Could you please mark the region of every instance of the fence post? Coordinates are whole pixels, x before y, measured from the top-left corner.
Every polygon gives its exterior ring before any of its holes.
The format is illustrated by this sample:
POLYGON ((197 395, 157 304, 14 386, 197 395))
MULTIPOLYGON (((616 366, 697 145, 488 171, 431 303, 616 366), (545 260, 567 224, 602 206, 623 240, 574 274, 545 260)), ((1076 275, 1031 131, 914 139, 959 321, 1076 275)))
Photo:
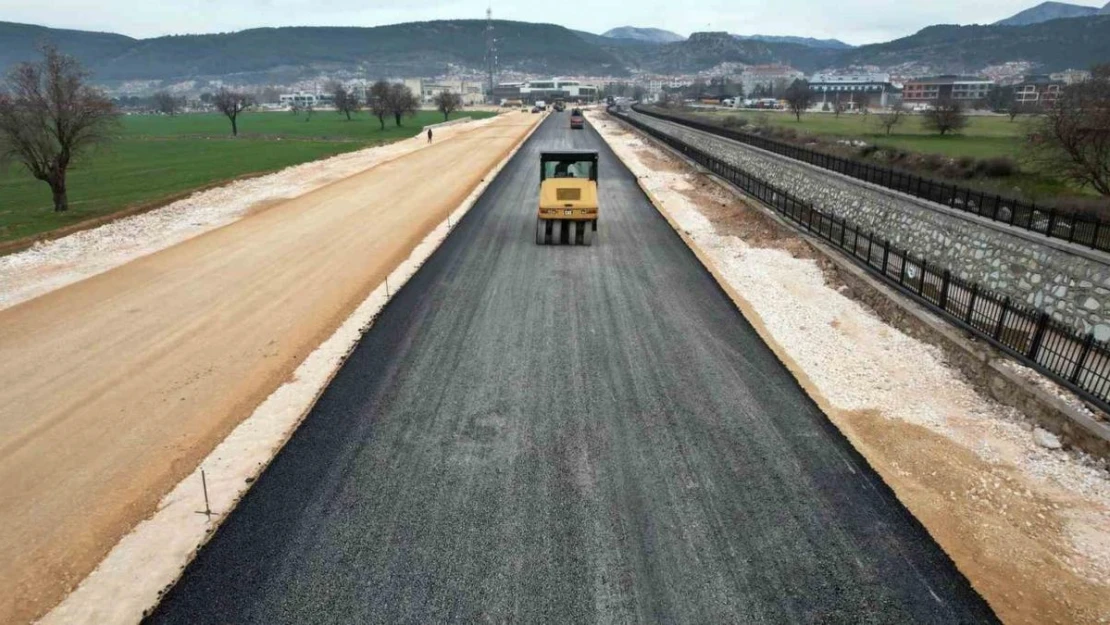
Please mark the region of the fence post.
POLYGON ((1037 357, 1043 337, 1047 327, 1050 318, 1048 312, 1041 312, 1037 322, 1036 328, 1026 356, 1037 363, 1037 357))
POLYGON ((950 270, 945 269, 942 275, 942 286, 938 304, 941 309, 947 310, 947 303, 950 280, 950 270))
POLYGON ((927 268, 927 260, 922 256, 920 266, 921 270, 921 274, 918 286, 918 292, 919 296, 922 295, 925 281, 925 277, 927 268))
POLYGON ((1067 237, 1068 242, 1074 242, 1074 237, 1076 225, 1076 214, 1073 212, 1070 216, 1069 222, 1070 224, 1068 238, 1067 237))
POLYGON ((1002 200, 1000 195, 996 195, 996 198, 992 215, 992 220, 997 221, 999 208, 1002 200))
POLYGON ((1045 232, 1046 236, 1052 237, 1054 232, 1057 215, 1055 207, 1049 210, 1049 217, 1047 226, 1045 232))
POLYGON ((968 306, 965 316, 965 322, 971 325, 973 318, 973 314, 978 293, 979 283, 972 283, 971 292, 969 297, 968 306))
POLYGON ((846 221, 842 216, 840 223, 840 240, 839 245, 843 250, 845 243, 846 221))
POLYGON ((1002 333, 1004 329, 1005 319, 1009 311, 1010 305, 1010 297, 1007 296, 1003 299, 999 318, 994 329, 993 336, 994 340, 1002 341, 1002 333))
POLYGON ((904 286, 904 281, 906 273, 906 267, 908 260, 908 250, 903 250, 901 256, 901 260, 899 276, 899 284, 904 286))
POLYGON ((1091 247, 1096 249, 1100 249, 1098 244, 1100 236, 1100 230, 1102 225, 1100 218, 1096 217, 1095 222, 1095 227, 1091 247))
POLYGON ((884 238, 883 243, 882 270, 883 276, 886 277, 888 265, 889 249, 889 240, 885 239, 884 238))
POLYGON ((869 231, 867 236, 868 240, 867 253, 867 257, 866 261, 869 266, 871 265, 872 254, 873 240, 873 231, 869 231))
POLYGON ((1085 364, 1092 347, 1094 340, 1093 334, 1089 332, 1084 339, 1082 350, 1078 360, 1072 373, 1068 379, 1073 384, 1078 384, 1079 382, 1080 374, 1085 364))

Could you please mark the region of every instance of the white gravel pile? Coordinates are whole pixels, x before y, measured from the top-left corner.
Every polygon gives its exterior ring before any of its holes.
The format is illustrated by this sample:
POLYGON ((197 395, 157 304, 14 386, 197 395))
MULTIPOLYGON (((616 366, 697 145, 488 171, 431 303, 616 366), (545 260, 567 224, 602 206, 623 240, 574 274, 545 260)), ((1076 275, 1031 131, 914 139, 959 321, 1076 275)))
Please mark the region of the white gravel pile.
POLYGON ((1034 440, 1034 426, 1019 412, 984 398, 952 367, 947 365, 941 350, 910 337, 887 325, 870 311, 826 284, 823 272, 813 260, 793 257, 787 250, 755 248, 736 237, 718 235, 712 223, 682 191, 693 189, 689 174, 655 171, 639 157, 646 151, 663 160, 670 157, 631 134, 620 134, 614 122, 593 118, 594 125, 676 223, 709 256, 730 286, 751 305, 769 333, 832 405, 843 410, 874 410, 885 416, 926 427, 971 450, 987 462, 1012 468, 1030 480, 1074 502, 1074 514, 1062 511, 1071 521, 1069 530, 1074 549, 1087 564, 1077 572, 1110 587, 1110 479, 1105 462, 1078 452, 1049 449, 1051 441, 1041 435, 1041 445, 1034 440))
MULTIPOLYGON (((0 310, 4 309, 174 245, 242 218, 257 206, 298 196, 427 146, 426 140, 421 135, 409 139, 289 167, 271 174, 235 182, 195 194, 157 209, 53 240, 41 242, 24 251, 0 257, 0 310)), ((494 118, 487 119, 443 129, 436 133, 439 140, 486 124, 494 118)))

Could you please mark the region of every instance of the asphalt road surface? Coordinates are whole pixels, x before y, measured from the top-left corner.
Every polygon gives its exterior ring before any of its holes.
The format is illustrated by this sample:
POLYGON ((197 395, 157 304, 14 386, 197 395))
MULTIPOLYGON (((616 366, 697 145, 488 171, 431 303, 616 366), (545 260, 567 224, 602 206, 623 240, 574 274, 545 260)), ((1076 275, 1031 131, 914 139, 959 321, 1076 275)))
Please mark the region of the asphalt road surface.
POLYGON ((990 610, 945 555, 806 395, 639 189, 634 179, 592 129, 571 131, 565 114, 550 117, 495 181, 453 234, 382 314, 296 434, 148 621, 155 623, 944 623, 995 622, 990 610), (540 149, 600 149, 601 227, 594 247, 538 246, 533 241, 540 149))

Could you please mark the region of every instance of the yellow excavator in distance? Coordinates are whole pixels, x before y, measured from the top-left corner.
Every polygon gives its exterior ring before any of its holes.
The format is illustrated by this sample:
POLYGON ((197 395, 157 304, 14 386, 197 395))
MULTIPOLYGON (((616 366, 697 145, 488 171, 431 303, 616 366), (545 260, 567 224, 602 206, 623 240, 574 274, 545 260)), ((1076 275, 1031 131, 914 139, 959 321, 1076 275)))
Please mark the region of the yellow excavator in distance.
POLYGON ((541 152, 539 208, 536 229, 536 244, 549 244, 591 245, 597 231, 598 208, 598 152, 583 150, 541 152))

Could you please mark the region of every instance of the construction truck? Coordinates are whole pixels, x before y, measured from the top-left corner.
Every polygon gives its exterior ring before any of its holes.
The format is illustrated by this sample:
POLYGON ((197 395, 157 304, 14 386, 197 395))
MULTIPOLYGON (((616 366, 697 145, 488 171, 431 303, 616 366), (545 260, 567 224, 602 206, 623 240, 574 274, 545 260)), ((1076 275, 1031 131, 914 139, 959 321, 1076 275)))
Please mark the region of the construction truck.
POLYGON ((565 100, 559 98, 554 101, 553 107, 555 112, 563 112, 565 109, 565 100))
POLYGON ((580 109, 575 108, 571 110, 570 119, 570 129, 584 129, 584 117, 580 109))
POLYGON ((536 228, 536 243, 540 245, 549 244, 591 245, 597 231, 598 207, 597 183, 598 179, 598 152, 586 150, 541 152, 539 207, 536 228))

